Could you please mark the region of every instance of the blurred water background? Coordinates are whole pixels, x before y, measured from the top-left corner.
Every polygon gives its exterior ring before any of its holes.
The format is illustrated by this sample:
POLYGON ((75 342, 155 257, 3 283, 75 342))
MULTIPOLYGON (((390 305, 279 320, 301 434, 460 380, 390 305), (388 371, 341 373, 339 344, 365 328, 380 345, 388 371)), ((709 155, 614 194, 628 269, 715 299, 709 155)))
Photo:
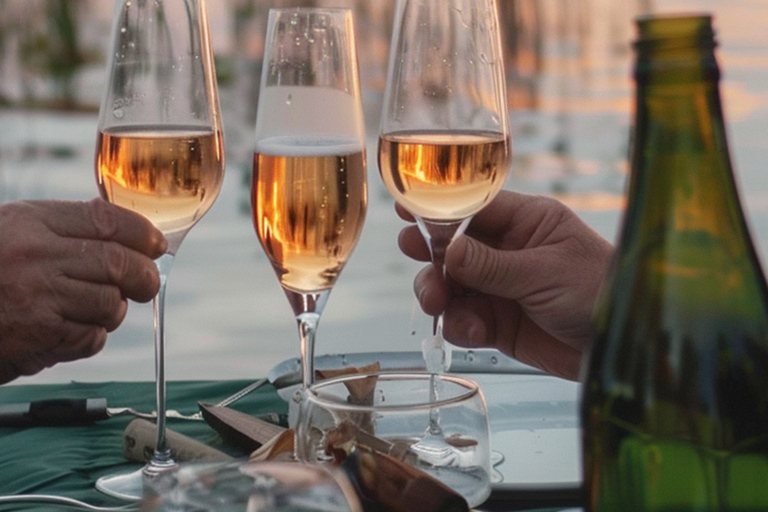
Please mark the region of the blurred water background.
MULTIPOLYGON (((633 20, 638 14, 672 12, 711 12, 719 37, 723 96, 732 152, 743 202, 761 257, 768 255, 768 182, 765 171, 768 146, 768 1, 754 0, 500 0, 515 158, 506 188, 555 196, 571 206, 606 238, 614 241, 623 206, 633 87, 630 77, 633 20)), ((227 173, 221 194, 209 214, 190 232, 179 253, 168 284, 168 379, 257 378, 281 361, 298 355, 297 329, 287 302, 252 229, 248 197, 252 127, 258 103, 257 92, 267 8, 274 6, 307 5, 313 2, 249 0, 211 0, 208 6, 212 21, 228 156, 227 173)), ((98 104, 102 88, 113 3, 102 0, 0 0, 0 201, 33 198, 87 200, 97 195, 93 167, 98 104)), ((331 295, 318 333, 317 354, 356 351, 419 350, 418 331, 429 324, 415 306, 411 281, 421 265, 404 258, 395 246, 402 223, 393 212, 393 202, 381 183, 375 163, 375 142, 379 105, 384 82, 394 0, 314 1, 316 5, 348 6, 355 9, 369 142, 369 212, 361 241, 331 295)), ((110 338, 104 352, 89 360, 59 365, 34 377, 18 379, 17 383, 154 379, 151 306, 132 304, 125 322, 110 338)))

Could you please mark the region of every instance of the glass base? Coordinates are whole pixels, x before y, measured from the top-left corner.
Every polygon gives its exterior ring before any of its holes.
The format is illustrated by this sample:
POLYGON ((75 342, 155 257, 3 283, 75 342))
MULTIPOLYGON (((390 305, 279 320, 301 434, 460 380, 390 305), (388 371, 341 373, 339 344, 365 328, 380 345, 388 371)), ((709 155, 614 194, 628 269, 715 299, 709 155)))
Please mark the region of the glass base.
POLYGON ((143 469, 139 469, 129 473, 105 476, 98 479, 96 483, 96 489, 105 494, 115 498, 127 501, 137 501, 142 498, 144 478, 143 469))
POLYGON ((428 432, 418 441, 411 446, 410 450, 418 456, 419 460, 431 466, 439 467, 454 466, 460 466, 464 465, 460 459, 463 452, 454 447, 447 442, 441 432, 437 433, 428 432))

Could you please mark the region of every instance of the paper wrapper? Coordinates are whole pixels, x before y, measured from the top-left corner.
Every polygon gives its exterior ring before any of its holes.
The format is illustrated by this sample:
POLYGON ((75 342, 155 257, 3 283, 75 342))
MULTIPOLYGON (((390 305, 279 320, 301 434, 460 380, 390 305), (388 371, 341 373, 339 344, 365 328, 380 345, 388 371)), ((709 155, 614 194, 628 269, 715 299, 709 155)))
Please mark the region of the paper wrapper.
MULTIPOLYGON (((350 404, 359 405, 372 405, 377 381, 377 377, 373 376, 368 378, 353 381, 345 383, 349 394, 348 400, 350 404)), ((374 363, 360 367, 348 367, 340 369, 322 370, 316 370, 315 374, 318 381, 336 377, 360 374, 373 373, 380 372, 381 366, 379 362, 374 363)))

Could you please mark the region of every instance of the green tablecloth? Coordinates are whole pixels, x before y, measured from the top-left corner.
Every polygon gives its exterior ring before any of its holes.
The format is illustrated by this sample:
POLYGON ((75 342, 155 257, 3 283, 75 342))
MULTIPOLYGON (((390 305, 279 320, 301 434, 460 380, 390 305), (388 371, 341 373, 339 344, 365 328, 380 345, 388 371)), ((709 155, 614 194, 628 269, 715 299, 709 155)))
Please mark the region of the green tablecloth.
MULTIPOLYGON (((121 416, 101 421, 93 425, 72 427, 0 428, 0 495, 29 494, 59 494, 102 506, 121 505, 120 501, 104 495, 94 489, 94 483, 99 476, 140 468, 141 464, 129 462, 122 456, 122 433, 133 417, 121 416)), ((154 384, 149 382, 73 383, 61 385, 12 385, 0 386, 0 404, 54 398, 106 398, 109 407, 129 406, 147 412, 154 410, 154 384)), ((248 385, 249 381, 235 381, 169 382, 167 386, 168 406, 183 413, 198 412, 197 401, 215 403, 248 385)), ((267 385, 229 406, 235 409, 255 415, 271 412, 287 413, 287 404, 278 396, 272 385, 267 385)), ((238 456, 232 447, 226 446, 216 432, 203 421, 198 422, 168 419, 168 428, 238 456)), ((51 504, 38 507, 0 504, 0 511, 23 510, 58 510, 51 504)))
MULTIPOLYGON (((99 476, 137 470, 143 465, 125 460, 122 453, 122 435, 132 416, 118 416, 87 426, 68 427, 0 428, 0 496, 24 494, 55 494, 77 499, 99 506, 118 506, 126 503, 100 493, 94 486, 99 476)), ((106 398, 109 407, 132 407, 145 413, 155 409, 154 384, 150 382, 136 382, 74 383, 58 385, 0 385, 0 404, 57 398, 106 398)), ((248 385, 250 381, 220 381, 168 382, 168 407, 186 414, 198 412, 198 401, 216 403, 248 385)), ((533 493, 503 493, 490 499, 480 509, 488 511, 510 511, 555 506, 552 511, 579 504, 574 497, 555 492, 550 496, 547 492, 533 493)), ((257 416, 270 412, 287 413, 288 406, 268 384, 229 406, 234 409, 257 416)), ((216 432, 204 422, 168 419, 168 428, 236 456, 245 454, 226 444, 216 432)), ((70 508, 49 504, 0 504, 0 512, 74 510, 70 508)))

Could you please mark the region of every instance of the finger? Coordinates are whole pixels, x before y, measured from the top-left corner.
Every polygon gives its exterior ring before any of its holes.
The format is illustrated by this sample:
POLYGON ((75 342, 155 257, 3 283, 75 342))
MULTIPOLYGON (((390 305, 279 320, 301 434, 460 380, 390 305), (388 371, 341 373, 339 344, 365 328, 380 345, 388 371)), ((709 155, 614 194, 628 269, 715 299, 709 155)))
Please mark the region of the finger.
POLYGON ((463 236, 451 243, 446 256, 446 269, 451 278, 461 285, 483 293, 516 300, 546 291, 552 278, 561 274, 563 262, 569 261, 568 255, 562 254, 552 247, 545 246, 528 250, 497 250, 469 237, 463 236))
POLYGON ((450 290, 446 282, 435 267, 430 264, 421 270, 417 275, 414 281, 414 291, 422 309, 428 315, 435 316, 443 312, 450 298, 450 290))
POLYGON ((574 213, 564 205, 555 199, 547 197, 516 193, 504 189, 489 205, 475 215, 467 230, 466 234, 492 245, 497 245, 501 239, 509 244, 508 249, 520 249, 534 245, 567 217, 577 217, 574 213))
POLYGON ((409 226, 402 229, 398 237, 398 246, 403 253, 409 257, 418 261, 430 261, 431 259, 429 248, 424 238, 416 226, 409 226))
POLYGON ((34 375, 45 369, 55 365, 58 361, 53 357, 51 353, 41 352, 39 353, 26 353, 21 359, 11 362, 5 372, 4 378, 9 377, 9 381, 20 376, 27 376, 34 375))
POLYGON ((415 222, 415 217, 406 209, 401 205, 399 203, 395 203, 395 208, 396 212, 400 218, 406 221, 411 222, 415 222))
POLYGON ((582 354, 577 350, 559 341, 519 314, 511 313, 504 317, 509 321, 505 326, 495 326, 488 314, 491 308, 484 300, 463 299, 460 304, 453 300, 446 310, 444 317, 443 332, 446 340, 458 346, 469 348, 494 348, 524 363, 538 368, 548 373, 572 380, 578 380, 582 354))
POLYGON ((58 305, 58 312, 59 316, 73 322, 84 324, 98 325, 105 328, 109 332, 114 331, 123 321, 127 313, 128 305, 126 300, 118 287, 111 285, 94 283, 62 277, 56 285, 59 296, 67 298, 58 305))
POLYGON ((461 305, 457 303, 459 301, 452 301, 451 305, 446 308, 443 319, 443 334, 446 340, 461 347, 470 348, 491 348, 493 344, 492 340, 488 337, 488 328, 485 321, 482 316, 475 311, 471 304, 465 304, 461 305))
POLYGON ((47 347, 41 350, 31 350, 25 353, 20 357, 11 361, 4 361, 0 368, 0 382, 7 382, 23 375, 33 375, 60 362, 65 362, 90 357, 102 350, 105 344, 107 335, 106 331, 101 327, 71 322, 65 322, 61 327, 62 336, 58 343, 52 348, 47 347))
POLYGON ((70 257, 61 263, 61 269, 65 276, 77 281, 114 285, 119 289, 123 296, 138 302, 147 302, 155 296, 159 288, 160 282, 158 271, 154 261, 147 256, 114 242, 107 242, 95 240, 66 239, 63 243, 67 245, 70 257))
POLYGON ((105 346, 107 339, 107 330, 102 326, 71 321, 66 321, 62 336, 61 341, 52 352, 58 362, 65 362, 88 358, 100 352, 105 346))
POLYGON ((512 351, 507 353, 522 362, 541 369, 548 373, 572 380, 578 380, 580 373, 582 353, 572 347, 561 342, 543 331, 536 325, 531 323, 521 330, 516 338, 512 351))
POLYGON ((161 232, 145 217, 100 199, 95 199, 89 202, 54 202, 54 214, 44 214, 43 222, 55 233, 63 237, 104 240, 111 240, 142 253, 153 259, 162 255, 167 249, 167 243, 161 232))
POLYGON ((523 293, 518 287, 517 281, 525 278, 515 260, 516 251, 500 251, 493 249, 482 243, 469 237, 463 236, 453 242, 449 248, 445 260, 446 270, 453 280, 462 285, 483 293, 509 298, 523 293))
POLYGON ((530 203, 532 196, 525 195, 505 190, 501 190, 494 200, 474 215, 466 231, 467 234, 495 237, 506 232, 519 224, 517 222, 513 223, 511 221, 515 218, 515 214, 519 211, 524 211, 526 205, 530 203))

